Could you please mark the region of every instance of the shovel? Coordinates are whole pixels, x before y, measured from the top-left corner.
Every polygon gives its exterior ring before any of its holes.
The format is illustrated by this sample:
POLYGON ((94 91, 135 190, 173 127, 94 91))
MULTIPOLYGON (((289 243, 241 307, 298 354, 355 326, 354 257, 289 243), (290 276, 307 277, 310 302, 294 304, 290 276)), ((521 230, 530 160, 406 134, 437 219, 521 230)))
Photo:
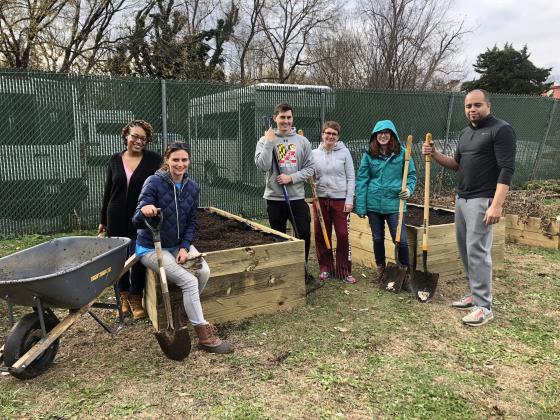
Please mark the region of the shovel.
MULTIPOLYGON (((422 255, 423 263, 423 271, 416 270, 416 252, 414 256, 414 273, 411 286, 411 292, 414 298, 423 303, 430 302, 434 296, 439 277, 439 273, 429 273, 427 267, 428 245, 429 215, 430 183, 430 167, 431 157, 425 154, 425 181, 424 202, 423 225, 422 255)), ((429 144, 432 139, 431 133, 427 133, 425 143, 429 144)))
MULTIPOLYGON (((386 267, 382 282, 380 284, 380 288, 396 293, 399 293, 402 287, 403 282, 407 273, 407 269, 400 265, 398 256, 400 241, 405 200, 400 199, 399 207, 398 224, 394 242, 395 249, 394 252, 395 264, 390 264, 386 267)), ((401 191, 405 191, 407 187, 407 181, 413 137, 410 134, 407 138, 405 160, 401 190, 401 191)))
POLYGON ((172 309, 165 270, 163 266, 160 230, 161 224, 163 220, 163 213, 158 209, 157 223, 154 227, 145 218, 145 223, 152 232, 159 270, 159 275, 167 323, 167 328, 156 332, 155 335, 159 345, 164 354, 170 359, 178 361, 182 361, 189 355, 191 348, 191 340, 186 326, 181 326, 180 319, 180 307, 173 311, 172 309))

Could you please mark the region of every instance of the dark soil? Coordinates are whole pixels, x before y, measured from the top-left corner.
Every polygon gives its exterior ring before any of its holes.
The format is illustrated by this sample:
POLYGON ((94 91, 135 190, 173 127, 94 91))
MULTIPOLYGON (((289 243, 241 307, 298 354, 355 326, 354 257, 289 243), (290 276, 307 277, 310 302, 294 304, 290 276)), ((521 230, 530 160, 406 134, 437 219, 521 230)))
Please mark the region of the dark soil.
POLYGON ((208 252, 243 247, 259 245, 285 241, 286 239, 262 231, 256 230, 250 225, 234 220, 229 219, 223 216, 201 209, 198 211, 198 225, 196 234, 194 244, 198 251, 203 252, 208 252))
MULTIPOLYGON (((509 192, 504 205, 504 214, 509 214, 518 215, 521 221, 526 223, 530 217, 536 217, 541 219, 541 228, 544 234, 548 231, 552 222, 560 219, 560 179, 549 179, 528 182, 522 189, 516 189, 509 192)), ((447 194, 436 194, 432 193, 430 197, 430 205, 444 208, 453 209, 455 204, 455 192, 450 192, 447 194)), ((423 205, 423 193, 422 188, 417 189, 409 202, 419 205, 423 205)), ((419 225, 422 225, 422 218, 420 218, 419 225)), ((433 222, 430 219, 430 224, 438 224, 433 222)))
MULTIPOLYGON (((447 210, 430 208, 429 217, 429 225, 454 224, 454 214, 447 210)), ((406 220, 406 224, 419 227, 423 225, 423 207, 419 207, 408 205, 407 207, 406 220)))

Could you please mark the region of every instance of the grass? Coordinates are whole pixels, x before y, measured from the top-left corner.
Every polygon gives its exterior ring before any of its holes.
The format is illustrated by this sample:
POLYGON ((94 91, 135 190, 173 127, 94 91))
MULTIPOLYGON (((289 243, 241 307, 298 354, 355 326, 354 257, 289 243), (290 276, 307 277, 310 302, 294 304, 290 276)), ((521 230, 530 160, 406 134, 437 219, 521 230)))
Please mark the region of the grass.
MULTIPOLYGON (((423 305, 412 302, 406 294, 395 295, 379 291, 369 280, 375 275, 361 266, 353 270, 360 282, 354 286, 332 281, 308 297, 307 305, 294 311, 256 317, 221 326, 221 332, 235 347, 235 353, 223 356, 210 355, 194 349, 183 364, 164 359, 154 339, 151 326, 145 322, 131 323, 116 338, 106 334, 87 316, 62 336, 60 349, 54 364, 46 373, 31 381, 23 382, 8 376, 0 376, 0 418, 160 418, 263 419, 296 418, 418 418, 451 419, 516 418, 554 419, 560 417, 560 343, 558 302, 560 298, 560 254, 556 251, 507 245, 505 270, 495 275, 495 321, 482 328, 471 329, 460 324, 461 313, 449 307, 451 299, 464 293, 463 280, 443 282, 433 304, 423 305)), ((0 241, 0 253, 9 253, 48 239, 44 237, 24 237, 0 241)), ((0 301, 0 336, 5 337, 8 330, 4 303, 0 301)), ((317 266, 311 261, 311 270, 317 272, 317 266)))

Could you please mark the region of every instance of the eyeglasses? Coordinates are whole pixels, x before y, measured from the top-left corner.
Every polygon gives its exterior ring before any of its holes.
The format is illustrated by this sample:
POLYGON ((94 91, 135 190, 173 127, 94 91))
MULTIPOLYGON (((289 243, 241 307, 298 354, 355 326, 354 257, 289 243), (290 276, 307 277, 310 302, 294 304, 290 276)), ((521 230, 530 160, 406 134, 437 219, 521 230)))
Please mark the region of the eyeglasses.
POLYGON ((377 135, 382 135, 389 136, 391 135, 391 131, 385 130, 387 131, 383 131, 377 132, 377 135))
POLYGON ((338 137, 339 134, 336 132, 330 132, 324 131, 323 133, 327 136, 333 136, 338 137))
POLYGON ((138 140, 142 142, 142 143, 146 143, 148 141, 147 138, 148 137, 140 136, 139 136, 135 134, 129 134, 129 135, 134 142, 138 141, 138 140))

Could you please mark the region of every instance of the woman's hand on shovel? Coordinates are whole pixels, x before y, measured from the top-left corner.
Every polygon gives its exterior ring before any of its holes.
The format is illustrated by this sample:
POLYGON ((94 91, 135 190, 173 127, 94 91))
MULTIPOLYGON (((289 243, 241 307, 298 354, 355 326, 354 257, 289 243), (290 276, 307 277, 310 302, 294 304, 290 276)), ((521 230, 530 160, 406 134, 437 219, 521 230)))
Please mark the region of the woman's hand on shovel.
POLYGON ((150 205, 146 205, 141 208, 141 212, 144 216, 145 217, 153 217, 158 216, 159 212, 159 210, 156 206, 149 204, 150 205))
POLYGON ((402 200, 406 200, 410 197, 410 193, 407 188, 399 193, 399 198, 402 200))

